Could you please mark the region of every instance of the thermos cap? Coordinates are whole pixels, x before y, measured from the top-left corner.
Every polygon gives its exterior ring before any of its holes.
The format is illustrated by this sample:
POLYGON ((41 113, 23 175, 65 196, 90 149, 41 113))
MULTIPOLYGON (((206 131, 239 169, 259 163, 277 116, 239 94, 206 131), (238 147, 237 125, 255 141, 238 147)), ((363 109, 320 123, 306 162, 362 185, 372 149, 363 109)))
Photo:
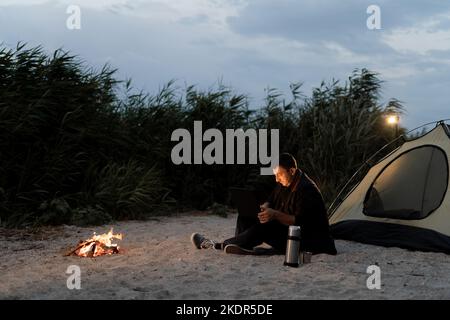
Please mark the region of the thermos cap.
POLYGON ((288 236, 296 237, 300 237, 300 226, 290 225, 292 226, 289 226, 288 236))

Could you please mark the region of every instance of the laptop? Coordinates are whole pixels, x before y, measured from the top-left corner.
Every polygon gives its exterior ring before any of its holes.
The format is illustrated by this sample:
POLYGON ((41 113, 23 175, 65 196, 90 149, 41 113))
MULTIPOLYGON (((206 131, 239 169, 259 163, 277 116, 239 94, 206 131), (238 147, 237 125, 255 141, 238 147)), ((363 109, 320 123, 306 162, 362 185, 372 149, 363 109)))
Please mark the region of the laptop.
POLYGON ((256 218, 258 213, 261 212, 260 205, 256 195, 255 191, 250 190, 243 188, 238 188, 234 187, 230 188, 231 198, 232 203, 237 207, 239 215, 246 217, 256 218))

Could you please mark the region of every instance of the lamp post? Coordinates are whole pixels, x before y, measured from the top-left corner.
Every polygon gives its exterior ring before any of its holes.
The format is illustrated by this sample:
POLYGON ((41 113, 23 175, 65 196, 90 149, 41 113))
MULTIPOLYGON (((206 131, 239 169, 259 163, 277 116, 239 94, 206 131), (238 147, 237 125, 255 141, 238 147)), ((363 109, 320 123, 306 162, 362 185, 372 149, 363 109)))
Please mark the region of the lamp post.
POLYGON ((399 132, 399 122, 400 118, 398 114, 392 114, 394 115, 389 115, 387 118, 387 123, 390 125, 394 126, 394 138, 395 140, 398 136, 399 132))

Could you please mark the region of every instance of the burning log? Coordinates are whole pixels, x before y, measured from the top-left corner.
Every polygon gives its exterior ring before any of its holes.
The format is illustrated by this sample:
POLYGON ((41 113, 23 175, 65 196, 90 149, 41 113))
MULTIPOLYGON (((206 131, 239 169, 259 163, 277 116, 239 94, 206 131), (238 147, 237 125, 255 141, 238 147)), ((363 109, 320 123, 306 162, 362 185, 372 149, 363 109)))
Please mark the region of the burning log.
POLYGON ((122 240, 123 236, 122 234, 113 234, 113 228, 106 234, 98 235, 94 234, 91 238, 84 241, 80 241, 76 248, 68 252, 66 256, 74 255, 82 257, 95 257, 103 255, 109 255, 119 253, 119 246, 110 242, 115 238, 116 239, 122 240))

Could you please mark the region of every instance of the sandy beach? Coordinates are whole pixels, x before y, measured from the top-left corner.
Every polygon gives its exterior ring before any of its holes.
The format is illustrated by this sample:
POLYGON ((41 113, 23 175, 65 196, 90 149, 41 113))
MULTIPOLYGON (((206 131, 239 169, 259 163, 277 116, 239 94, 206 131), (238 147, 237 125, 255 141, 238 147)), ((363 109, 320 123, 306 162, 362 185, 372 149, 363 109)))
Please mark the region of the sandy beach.
POLYGON ((450 254, 414 252, 397 248, 387 248, 340 240, 336 241, 338 256, 318 255, 312 256, 312 263, 296 268, 283 266, 284 256, 244 256, 228 255, 216 250, 196 250, 189 241, 192 232, 200 232, 214 239, 222 240, 234 234, 235 214, 231 214, 226 218, 198 213, 190 213, 168 217, 160 217, 144 222, 137 221, 121 222, 99 227, 82 228, 71 226, 49 227, 33 234, 23 231, 0 229, 0 299, 450 299, 450 254), (82 240, 89 238, 93 232, 102 233, 109 231, 112 226, 117 233, 124 233, 124 239, 117 242, 123 250, 121 254, 94 258, 67 257, 63 254, 82 240), (81 271, 81 290, 68 290, 66 269, 71 265, 78 265, 81 271), (371 265, 379 265, 381 272, 381 289, 368 289, 366 283, 369 276, 366 269, 371 265))

